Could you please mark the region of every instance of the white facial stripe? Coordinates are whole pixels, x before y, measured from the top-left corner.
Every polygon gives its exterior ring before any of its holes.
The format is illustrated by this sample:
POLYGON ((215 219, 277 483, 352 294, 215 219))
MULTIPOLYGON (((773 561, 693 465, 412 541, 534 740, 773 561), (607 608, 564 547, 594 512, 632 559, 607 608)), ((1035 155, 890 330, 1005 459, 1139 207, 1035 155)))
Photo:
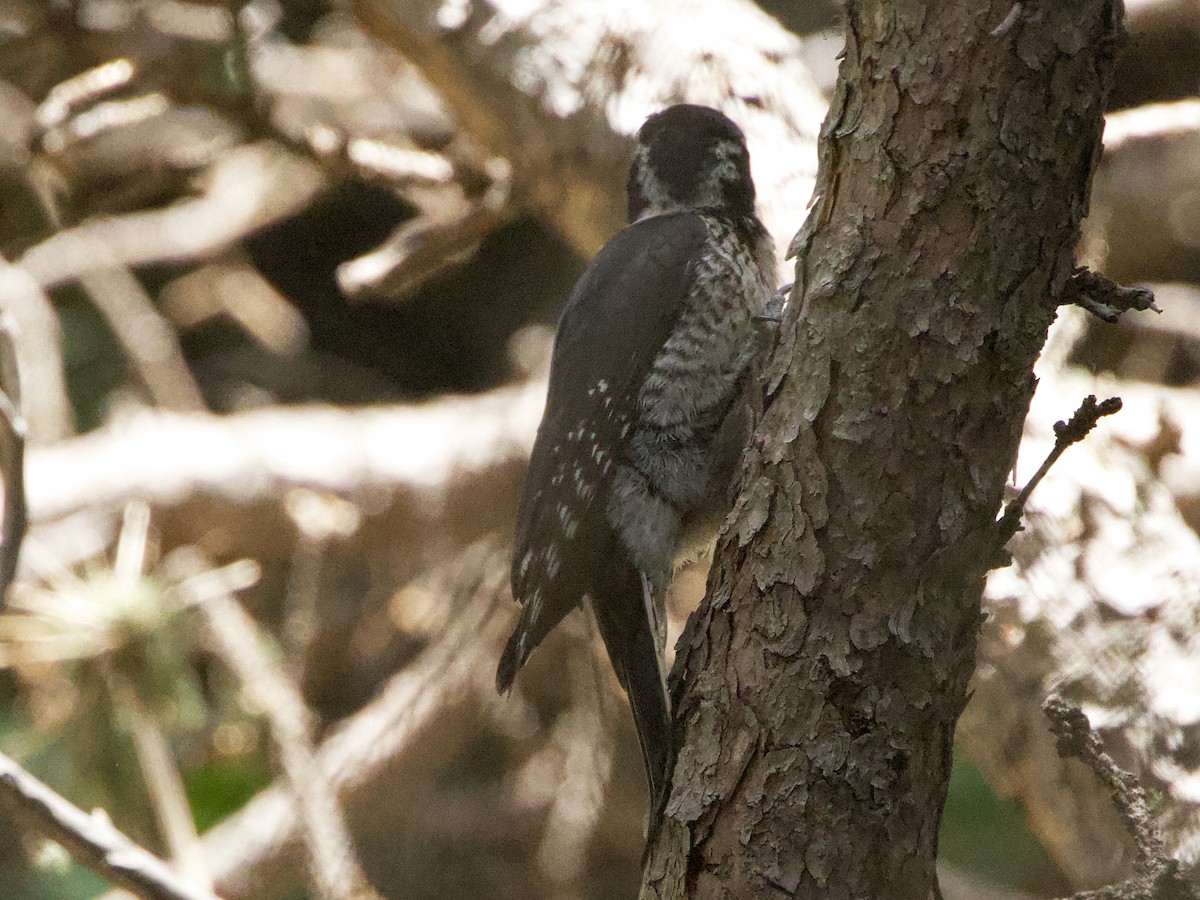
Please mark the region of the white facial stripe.
POLYGON ((639 146, 635 159, 641 193, 646 206, 638 220, 669 212, 678 211, 682 206, 671 197, 665 186, 654 176, 648 162, 649 150, 644 146, 639 146))

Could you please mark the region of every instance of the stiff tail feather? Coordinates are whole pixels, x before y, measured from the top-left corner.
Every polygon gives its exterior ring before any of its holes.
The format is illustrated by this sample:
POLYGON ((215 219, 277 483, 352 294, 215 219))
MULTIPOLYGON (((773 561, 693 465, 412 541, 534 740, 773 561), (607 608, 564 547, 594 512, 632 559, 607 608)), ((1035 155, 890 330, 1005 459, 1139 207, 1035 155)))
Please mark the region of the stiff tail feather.
POLYGON ((598 589, 593 597, 592 606, 599 629, 618 679, 627 692, 646 771, 650 794, 649 836, 653 836, 666 799, 670 769, 674 762, 671 713, 664 675, 661 647, 653 602, 649 595, 649 586, 630 561, 622 559, 611 567, 602 590, 598 589))
POLYGON ((523 662, 519 639, 522 631, 518 628, 509 639, 502 654, 498 665, 496 677, 496 688, 498 693, 503 695, 508 692, 511 688, 517 672, 523 662))

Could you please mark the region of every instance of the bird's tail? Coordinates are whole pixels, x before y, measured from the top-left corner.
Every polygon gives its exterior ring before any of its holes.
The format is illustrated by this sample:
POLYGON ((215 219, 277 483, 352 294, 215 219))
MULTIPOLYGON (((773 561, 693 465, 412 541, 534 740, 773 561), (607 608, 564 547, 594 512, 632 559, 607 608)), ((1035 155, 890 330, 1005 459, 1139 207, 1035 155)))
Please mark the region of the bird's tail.
POLYGON ((670 703, 667 691, 659 628, 659 617, 649 583, 631 562, 623 558, 609 567, 603 588, 595 591, 592 606, 599 629, 618 679, 627 693, 645 766, 650 792, 649 835, 653 834, 665 803, 670 769, 674 762, 670 703))

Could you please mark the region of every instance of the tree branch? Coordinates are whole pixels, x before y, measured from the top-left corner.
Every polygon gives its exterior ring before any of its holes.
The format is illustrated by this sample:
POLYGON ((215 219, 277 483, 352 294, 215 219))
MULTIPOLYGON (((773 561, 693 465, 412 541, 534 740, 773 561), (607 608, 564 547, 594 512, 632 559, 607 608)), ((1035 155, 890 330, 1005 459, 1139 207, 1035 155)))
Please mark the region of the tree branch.
POLYGON ((1116 324, 1122 312, 1133 310, 1161 312, 1154 302, 1154 295, 1151 290, 1143 288, 1129 288, 1118 285, 1109 279, 1084 267, 1080 267, 1073 274, 1064 291, 1063 302, 1078 305, 1110 324, 1116 324))
POLYGON ((1021 527, 1021 520, 1031 494, 1068 447, 1084 439, 1101 417, 1114 414, 1120 410, 1122 405, 1120 398, 1110 398, 1098 404, 1094 395, 1088 395, 1068 422, 1057 421, 1054 426, 1055 440, 1054 446, 1041 465, 1014 499, 1007 503, 1001 516, 996 525, 997 533, 996 541, 997 549, 1002 549, 1021 527))
POLYGON ((1078 706, 1053 695, 1042 706, 1057 741, 1060 756, 1078 758, 1094 772, 1110 792, 1112 800, 1133 836, 1138 851, 1137 876, 1124 884, 1078 894, 1071 900, 1194 900, 1198 896, 1182 877, 1177 862, 1169 857, 1153 825, 1148 800, 1137 778, 1120 767, 1103 749, 1087 718, 1078 706))
POLYGON ((100 876, 149 900, 220 900, 214 894, 191 885, 177 875, 167 864, 135 844, 117 830, 102 811, 98 810, 89 815, 73 805, 32 776, 4 754, 0 753, 0 786, 4 798, 16 815, 66 848, 75 860, 100 876))
MULTIPOLYGON (((453 733, 452 741, 465 740, 467 733, 447 712, 465 705, 472 707, 483 697, 492 697, 493 651, 507 622, 494 614, 496 599, 505 589, 507 566, 502 556, 489 547, 475 547, 445 571, 432 573, 428 583, 455 611, 452 625, 409 667, 393 676, 376 699, 336 728, 318 749, 316 759, 323 777, 343 803, 352 828, 381 786, 398 778, 405 784, 400 767, 416 764, 421 752, 419 739, 436 721, 443 736, 453 733)), ((299 833, 294 796, 285 786, 274 786, 257 795, 236 814, 206 834, 203 839, 218 886, 231 897, 278 897, 295 880, 286 874, 299 833)), ((424 759, 425 764, 441 765, 446 753, 444 746, 434 760, 424 759)))
POLYGON ((317 897, 330 900, 379 900, 356 860, 354 846, 336 796, 315 758, 313 748, 311 714, 294 684, 266 654, 254 622, 230 594, 222 592, 207 597, 197 604, 218 655, 233 671, 241 687, 268 722, 285 781, 296 804, 310 872, 317 897))
POLYGON ((519 202, 554 225, 568 242, 590 257, 625 221, 624 188, 634 133, 648 114, 675 101, 700 102, 722 109, 744 128, 750 150, 763 219, 782 252, 811 192, 816 124, 825 105, 803 62, 800 41, 747 0, 691 0, 663 5, 624 0, 599 4, 546 0, 525 4, 517 18, 501 2, 475 2, 466 6, 439 0, 355 0, 354 9, 368 31, 412 59, 453 110, 461 127, 491 153, 507 158, 513 167, 514 195, 519 202))

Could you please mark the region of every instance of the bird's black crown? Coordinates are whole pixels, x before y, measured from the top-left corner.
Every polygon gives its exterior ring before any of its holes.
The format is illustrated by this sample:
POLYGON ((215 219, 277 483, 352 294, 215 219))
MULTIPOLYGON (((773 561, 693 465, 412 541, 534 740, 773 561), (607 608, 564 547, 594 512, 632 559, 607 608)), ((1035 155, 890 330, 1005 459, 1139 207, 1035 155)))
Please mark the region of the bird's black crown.
POLYGON ((628 184, 629 220, 635 221, 646 216, 687 209, 711 207, 739 217, 754 215, 755 193, 744 136, 740 128, 720 111, 704 106, 680 103, 649 117, 638 132, 638 147, 630 172, 628 184))

